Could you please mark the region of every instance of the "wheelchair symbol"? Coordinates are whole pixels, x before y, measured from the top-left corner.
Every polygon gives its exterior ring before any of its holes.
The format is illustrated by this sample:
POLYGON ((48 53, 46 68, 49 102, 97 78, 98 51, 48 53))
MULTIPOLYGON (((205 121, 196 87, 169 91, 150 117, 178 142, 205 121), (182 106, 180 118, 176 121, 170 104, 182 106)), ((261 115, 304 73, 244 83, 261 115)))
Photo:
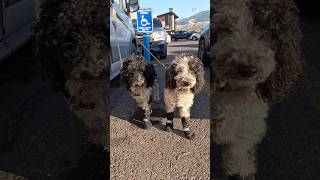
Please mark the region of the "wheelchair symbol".
POLYGON ((144 18, 144 15, 142 15, 141 18, 142 18, 141 23, 142 26, 145 26, 150 25, 150 24, 147 19, 144 18))

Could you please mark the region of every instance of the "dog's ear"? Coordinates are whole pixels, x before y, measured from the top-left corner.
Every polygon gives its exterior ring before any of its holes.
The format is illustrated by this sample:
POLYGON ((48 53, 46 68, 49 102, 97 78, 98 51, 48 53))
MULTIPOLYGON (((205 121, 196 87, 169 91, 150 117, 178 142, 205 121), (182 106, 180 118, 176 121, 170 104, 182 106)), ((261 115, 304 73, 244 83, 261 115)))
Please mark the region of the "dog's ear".
POLYGON ((129 69, 129 65, 130 61, 127 61, 123 63, 123 66, 121 70, 121 79, 127 86, 128 89, 130 85, 129 84, 129 78, 132 74, 132 73, 129 69))
POLYGON ((126 81, 128 77, 128 69, 129 61, 125 61, 127 62, 124 62, 121 70, 121 79, 124 81, 126 81))
POLYGON ((196 83, 194 87, 192 88, 191 89, 192 92, 196 94, 197 93, 201 90, 204 84, 204 68, 203 64, 199 58, 194 57, 190 57, 190 59, 188 63, 189 69, 191 72, 191 73, 195 75, 196 79, 196 83))
MULTIPOLYGON (((303 71, 303 67, 304 65, 303 61, 302 44, 302 33, 300 29, 299 24, 298 11, 294 4, 285 5, 291 10, 278 11, 281 6, 273 6, 268 9, 278 8, 272 12, 281 12, 283 18, 279 18, 276 23, 266 20, 270 16, 258 16, 260 15, 259 11, 255 13, 256 15, 255 19, 260 20, 256 22, 263 22, 264 28, 271 28, 273 39, 272 43, 272 47, 275 52, 275 58, 276 66, 273 72, 266 81, 262 83, 257 85, 256 91, 257 95, 265 101, 269 103, 275 103, 279 102, 285 98, 291 91, 295 86, 303 71)), ((276 17, 278 15, 272 15, 276 17)))
POLYGON ((303 67, 300 54, 294 51, 300 51, 296 49, 291 49, 290 51, 284 50, 287 52, 278 52, 276 56, 276 64, 277 62, 276 68, 266 81, 257 85, 256 91, 257 95, 265 101, 265 102, 274 103, 280 102, 282 100, 289 94, 295 85, 300 76, 302 72, 303 67), (290 56, 289 52, 292 52, 290 56))
POLYGON ((178 65, 175 64, 171 64, 167 70, 165 74, 165 88, 169 89, 173 89, 177 88, 177 84, 175 79, 173 78, 176 76, 177 76, 176 66, 178 65))

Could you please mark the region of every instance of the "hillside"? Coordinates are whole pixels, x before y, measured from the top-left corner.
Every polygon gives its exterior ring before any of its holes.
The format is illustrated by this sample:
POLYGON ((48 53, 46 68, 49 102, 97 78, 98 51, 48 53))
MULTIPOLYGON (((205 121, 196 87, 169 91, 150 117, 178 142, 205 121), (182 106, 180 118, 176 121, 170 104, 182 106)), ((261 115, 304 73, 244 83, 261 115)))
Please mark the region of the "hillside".
POLYGON ((187 18, 178 19, 177 22, 177 29, 179 30, 196 31, 201 31, 201 28, 209 23, 210 23, 210 10, 205 10, 207 11, 202 11, 194 15, 187 18))

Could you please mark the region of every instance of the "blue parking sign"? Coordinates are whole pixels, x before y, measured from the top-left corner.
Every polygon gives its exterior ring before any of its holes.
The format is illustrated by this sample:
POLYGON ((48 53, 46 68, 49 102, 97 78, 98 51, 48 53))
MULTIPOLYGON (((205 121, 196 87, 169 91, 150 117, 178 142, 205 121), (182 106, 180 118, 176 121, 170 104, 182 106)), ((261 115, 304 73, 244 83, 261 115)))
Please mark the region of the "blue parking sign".
POLYGON ((138 32, 146 33, 150 33, 153 32, 153 22, 152 13, 151 9, 141 9, 137 11, 137 26, 138 32))

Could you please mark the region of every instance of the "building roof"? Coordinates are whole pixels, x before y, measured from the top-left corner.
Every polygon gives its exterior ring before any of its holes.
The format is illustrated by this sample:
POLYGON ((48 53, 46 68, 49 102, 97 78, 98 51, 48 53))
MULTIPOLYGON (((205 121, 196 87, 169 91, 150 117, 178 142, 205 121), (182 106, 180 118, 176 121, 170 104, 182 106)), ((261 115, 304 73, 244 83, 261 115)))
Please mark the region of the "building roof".
POLYGON ((159 17, 169 15, 174 15, 176 17, 174 18, 178 18, 180 17, 173 12, 169 12, 156 16, 159 17))

